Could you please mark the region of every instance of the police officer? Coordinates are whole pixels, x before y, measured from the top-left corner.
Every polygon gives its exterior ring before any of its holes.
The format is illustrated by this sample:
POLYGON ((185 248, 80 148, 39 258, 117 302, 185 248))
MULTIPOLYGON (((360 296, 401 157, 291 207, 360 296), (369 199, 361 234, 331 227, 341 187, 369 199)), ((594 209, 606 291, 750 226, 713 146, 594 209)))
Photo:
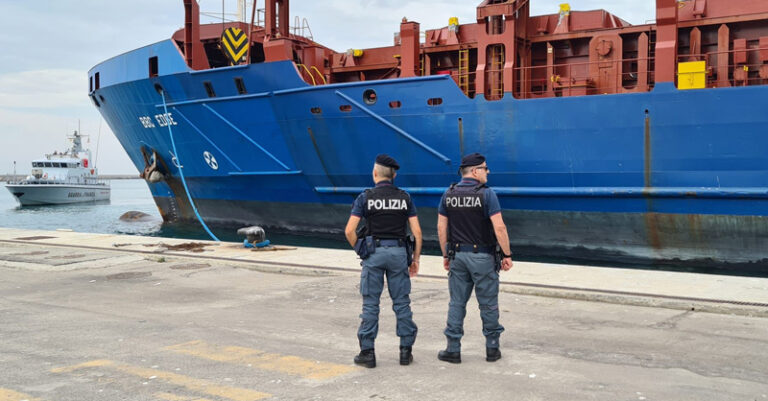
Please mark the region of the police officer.
POLYGON ((466 314, 466 305, 474 287, 483 325, 483 333, 486 338, 486 360, 492 362, 500 359, 499 338, 504 329, 499 320, 498 294, 499 290, 499 277, 495 255, 497 242, 501 250, 500 270, 508 271, 512 266, 509 238, 504 224, 498 199, 494 191, 486 186, 489 170, 484 156, 476 152, 462 158, 460 169, 462 181, 453 185, 444 193, 438 208, 438 236, 444 259, 444 268, 449 271, 449 282, 450 302, 445 333, 448 347, 437 355, 439 360, 460 364, 461 339, 463 335, 463 321, 466 314))
POLYGON ((378 330, 379 303, 386 274, 389 293, 393 303, 393 309, 396 315, 396 332, 400 339, 400 365, 408 365, 413 360, 412 348, 417 332, 417 327, 413 321, 409 296, 411 288, 410 278, 418 273, 422 239, 422 235, 415 208, 408 193, 394 186, 395 171, 399 169, 398 163, 391 157, 385 154, 380 154, 376 158, 372 174, 375 187, 365 191, 356 198, 345 231, 346 238, 354 248, 365 248, 367 242, 373 249, 368 249, 369 255, 363 255, 360 289, 363 298, 362 319, 358 332, 359 343, 361 351, 353 360, 356 364, 371 368, 376 366, 374 343, 378 330), (406 223, 410 224, 410 229, 415 239, 412 256, 412 263, 408 266, 406 244, 406 223), (366 233, 359 238, 356 229, 362 217, 365 217, 366 233))

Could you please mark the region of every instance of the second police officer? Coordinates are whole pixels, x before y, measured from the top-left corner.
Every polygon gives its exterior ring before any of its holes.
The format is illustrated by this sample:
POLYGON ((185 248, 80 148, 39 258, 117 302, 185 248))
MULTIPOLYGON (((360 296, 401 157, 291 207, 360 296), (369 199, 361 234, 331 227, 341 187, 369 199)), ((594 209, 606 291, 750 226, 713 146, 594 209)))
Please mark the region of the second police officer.
POLYGON ((499 322, 499 308, 498 304, 499 278, 497 267, 505 271, 512 268, 510 244, 498 199, 494 191, 487 186, 489 170, 484 156, 476 152, 462 158, 460 169, 462 180, 457 184, 452 185, 443 195, 438 208, 438 238, 444 258, 444 268, 449 271, 449 285, 450 301, 446 328, 447 348, 438 354, 438 360, 460 364, 461 339, 464 333, 463 324, 466 313, 466 304, 474 288, 480 311, 486 343, 486 360, 492 362, 500 359, 499 338, 504 329, 499 322), (501 252, 500 261, 495 258, 498 244, 501 252))
POLYGON ((378 329, 379 306, 385 275, 396 318, 396 332, 400 339, 400 365, 408 365, 413 360, 412 349, 417 332, 417 327, 413 321, 409 295, 411 290, 410 277, 418 274, 422 235, 415 208, 408 193, 396 187, 393 182, 399 166, 395 160, 386 154, 380 154, 376 158, 372 174, 375 187, 360 194, 355 201, 345 231, 346 238, 362 258, 362 267, 360 289, 363 300, 363 305, 358 335, 361 352, 353 359, 356 364, 371 368, 376 366, 374 344, 378 329), (406 225, 409 225, 414 238, 412 254, 408 255, 406 236, 406 225), (362 218, 365 218, 365 234, 360 233, 357 228, 362 218), (412 260, 409 266, 409 255, 412 260))

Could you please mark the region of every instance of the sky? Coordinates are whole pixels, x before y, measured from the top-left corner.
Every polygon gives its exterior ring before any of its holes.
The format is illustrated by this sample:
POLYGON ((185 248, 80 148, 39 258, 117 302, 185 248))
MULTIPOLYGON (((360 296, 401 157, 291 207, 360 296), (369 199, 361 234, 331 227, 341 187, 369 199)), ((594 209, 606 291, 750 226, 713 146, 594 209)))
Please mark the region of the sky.
MULTIPOLYGON (((137 171, 87 95, 88 88, 87 71, 101 61, 145 45, 165 40, 184 24, 183 0, 0 0, 0 175, 13 172, 13 161, 17 162, 17 173, 28 173, 31 161, 55 150, 64 150, 69 147, 65 136, 80 127, 83 134, 89 135, 87 146, 96 154, 98 144, 97 166, 102 174, 133 174, 137 171)), ((474 21, 476 6, 482 1, 450 0, 421 1, 393 0, 291 0, 291 22, 295 16, 307 18, 314 40, 337 51, 355 48, 390 46, 402 18, 420 22, 422 30, 446 26, 450 17, 458 17, 461 24, 474 21)), ((654 0, 574 0, 570 2, 572 10, 606 9, 633 24, 642 24, 654 18, 654 0)), ((221 14, 222 3, 226 14, 236 12, 237 0, 199 0, 202 12, 221 14)), ((531 0, 531 15, 556 13, 562 0, 531 0)), ((213 22, 212 18, 203 16, 201 22, 213 22)), ((257 8, 263 8, 265 2, 257 1, 257 8)))

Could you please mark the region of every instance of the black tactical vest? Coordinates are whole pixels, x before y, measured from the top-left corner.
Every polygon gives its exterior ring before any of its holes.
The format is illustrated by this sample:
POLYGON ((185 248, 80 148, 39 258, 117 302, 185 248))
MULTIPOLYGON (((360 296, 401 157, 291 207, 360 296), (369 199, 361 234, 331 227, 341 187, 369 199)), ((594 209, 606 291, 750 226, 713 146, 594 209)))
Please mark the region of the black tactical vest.
POLYGON ((492 246, 497 243, 495 233, 490 218, 485 216, 485 191, 489 189, 483 184, 473 186, 465 186, 453 185, 446 191, 445 204, 449 220, 449 242, 467 245, 492 246))
POLYGON ((409 216, 409 195, 404 191, 392 185, 383 185, 365 191, 366 197, 366 202, 364 206, 366 221, 368 228, 368 234, 381 239, 401 239, 406 237, 406 226, 409 216))

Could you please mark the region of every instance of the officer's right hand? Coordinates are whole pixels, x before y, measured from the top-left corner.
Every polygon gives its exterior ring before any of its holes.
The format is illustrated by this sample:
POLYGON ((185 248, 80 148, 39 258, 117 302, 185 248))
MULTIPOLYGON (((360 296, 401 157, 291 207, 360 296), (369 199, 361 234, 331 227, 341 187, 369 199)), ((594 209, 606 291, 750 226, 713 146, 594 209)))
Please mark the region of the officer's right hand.
POLYGON ((444 269, 447 271, 451 270, 450 269, 450 259, 446 257, 443 258, 444 269))
POLYGON ((508 271, 513 267, 513 263, 511 259, 512 258, 506 257, 508 258, 503 258, 502 263, 501 269, 504 271, 508 271))

